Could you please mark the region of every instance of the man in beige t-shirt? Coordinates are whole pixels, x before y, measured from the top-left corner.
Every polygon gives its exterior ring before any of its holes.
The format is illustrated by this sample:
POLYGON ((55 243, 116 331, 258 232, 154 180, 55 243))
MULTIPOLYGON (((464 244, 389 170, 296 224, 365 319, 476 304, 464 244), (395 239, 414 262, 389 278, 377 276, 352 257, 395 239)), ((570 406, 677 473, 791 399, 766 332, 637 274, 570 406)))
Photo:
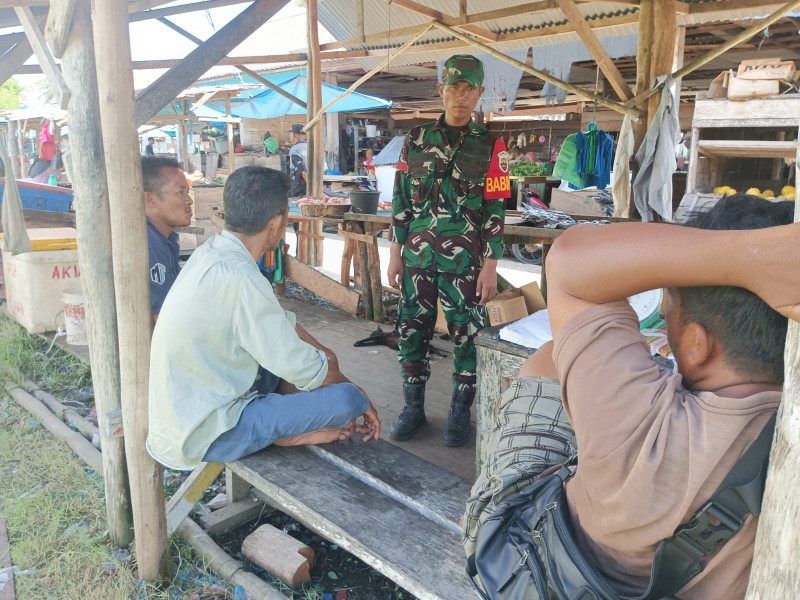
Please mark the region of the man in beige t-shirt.
MULTIPOLYGON (((792 222, 793 202, 772 203, 742 194, 725 199, 708 213, 694 217, 689 228, 663 224, 623 224, 600 227, 575 227, 559 238, 548 256, 548 303, 554 343, 541 348, 521 370, 518 382, 547 381, 542 377, 559 377, 562 402, 574 430, 579 456, 577 473, 566 485, 576 538, 586 556, 620 593, 640 595, 647 586, 655 547, 706 503, 733 466, 753 442, 777 408, 781 397, 786 316, 800 321, 800 225, 772 226, 792 222), (640 332, 637 316, 624 300, 635 293, 662 287, 668 288, 671 304, 667 313, 668 337, 679 367, 674 375, 658 366, 640 332)), ((742 529, 707 561, 705 570, 676 594, 683 600, 729 600, 745 597, 758 518, 750 516, 742 529)), ((470 503, 492 505, 487 496, 503 493, 498 487, 504 473, 482 473, 470 503)), ((466 527, 465 547, 475 535, 466 527)), ((516 464, 515 473, 524 472, 524 465, 516 464)))

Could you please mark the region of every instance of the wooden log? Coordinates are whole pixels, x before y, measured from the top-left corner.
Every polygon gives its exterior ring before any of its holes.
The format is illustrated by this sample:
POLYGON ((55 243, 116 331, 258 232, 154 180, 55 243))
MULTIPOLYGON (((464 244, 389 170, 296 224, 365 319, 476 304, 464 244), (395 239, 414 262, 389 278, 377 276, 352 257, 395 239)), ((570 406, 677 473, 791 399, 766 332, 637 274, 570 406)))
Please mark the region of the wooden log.
POLYGON ((284 255, 284 273, 301 286, 326 299, 339 308, 354 316, 357 312, 359 294, 329 277, 306 265, 296 258, 284 255))
POLYGON ((368 265, 372 302, 372 313, 371 318, 376 322, 381 323, 384 319, 384 310, 382 298, 383 290, 382 292, 380 258, 377 245, 376 235, 373 224, 365 225, 365 229, 371 232, 373 239, 372 243, 366 244, 367 260, 368 265))
MULTIPOLYGON (((369 260, 367 250, 367 244, 363 242, 357 242, 358 252, 358 261, 361 280, 361 295, 365 318, 371 318, 374 314, 374 302, 372 293, 371 276, 369 265, 369 260)), ((357 233, 364 234, 366 229, 366 223, 351 223, 351 227, 357 233)))
POLYGON ((271 512, 271 509, 266 508, 263 501, 253 498, 246 498, 238 502, 226 506, 216 511, 201 517, 200 521, 211 535, 221 534, 230 531, 259 518, 264 511, 271 512))
MULTIPOLYGON (((672 68, 677 31, 675 8, 676 0, 657 0, 653 6, 653 12, 654 32, 651 59, 650 77, 653 79, 672 72, 672 68)), ((653 120, 661 99, 661 95, 655 95, 649 98, 647 106, 647 121, 648 129, 653 120)))
POLYGON ((310 223, 309 248, 308 266, 322 266, 323 262, 324 239, 323 230, 323 220, 315 220, 310 223))
MULTIPOLYGON (((790 320, 784 353, 785 373, 783 394, 778 413, 761 513, 758 524, 749 583, 746 600, 787 599, 800 597, 800 579, 797 575, 797 549, 800 544, 800 472, 796 469, 800 455, 800 428, 797 424, 800 416, 800 323, 790 320)), ((795 222, 800 222, 800 187, 795 183, 795 222)), ((798 144, 794 173, 800 173, 800 144, 798 144)))
MULTIPOLYGON (((350 283, 350 271, 353 260, 356 244, 353 238, 345 236, 345 242, 342 256, 340 272, 340 283, 345 286, 349 287, 350 283)), ((344 233, 351 235, 361 235, 340 230, 340 235, 344 233)))
MULTIPOLYGON (((94 425, 82 417, 72 409, 62 403, 52 395, 42 390, 32 382, 26 380, 25 385, 26 391, 44 404, 68 425, 74 424, 76 429, 89 440, 91 441, 95 435, 99 435, 99 429, 94 425)), ((82 268, 82 276, 86 276, 85 275, 82 268)))
POLYGON ((216 545, 209 535, 205 533, 201 527, 187 516, 176 531, 180 536, 191 548, 193 553, 200 557, 208 567, 220 577, 229 581, 234 585, 240 585, 244 590, 249 600, 286 600, 286 597, 253 573, 245 570, 244 566, 216 545))
MULTIPOLYGON (((1 514, 0 517, 0 572, 12 566, 10 555, 10 547, 7 528, 1 514)), ((15 600, 16 597, 15 592, 13 572, 5 585, 0 591, 0 600, 15 600)))
MULTIPOLYGON (((318 30, 319 26, 318 15, 318 0, 307 0, 306 4, 308 33, 307 43, 308 55, 307 70, 308 76, 307 118, 310 123, 320 109, 322 104, 320 51, 318 30)), ((324 142, 322 122, 316 121, 305 129, 308 136, 308 154, 307 159, 308 181, 308 195, 314 198, 321 199, 323 194, 323 186, 324 142)), ((316 256, 317 252, 321 253, 321 245, 312 243, 313 250, 308 264, 315 266, 321 264, 321 256, 316 256)))
MULTIPOLYGON (((121 407, 117 320, 112 263, 109 258, 112 254, 111 231, 108 190, 102 134, 98 117, 99 105, 95 59, 89 0, 80 0, 73 6, 71 31, 62 56, 63 77, 73 91, 68 107, 71 129, 70 141, 72 161, 70 175, 75 192, 80 199, 76 212, 78 251, 85 300, 90 358, 104 466, 103 470, 109 535, 113 543, 121 547, 129 546, 133 536, 130 492, 123 436, 118 426, 121 407)), ((80 429, 80 419, 75 419, 80 429)))
POLYGON ((162 468, 147 452, 149 349, 152 321, 149 293, 147 243, 142 177, 138 144, 126 3, 119 0, 94 3, 93 32, 97 55, 116 59, 96 61, 105 165, 107 169, 113 245, 113 263, 118 321, 121 402, 125 431, 125 449, 130 480, 137 562, 140 577, 146 580, 165 579, 169 574, 167 534, 162 468))
POLYGON ((204 462, 195 468, 170 499, 166 506, 168 535, 172 533, 189 514, 197 502, 201 499, 203 494, 216 479, 224 468, 224 464, 204 462))
POLYGON ((53 54, 57 58, 61 58, 65 50, 72 25, 74 7, 77 0, 50 0, 50 9, 48 13, 45 29, 45 38, 53 54))
POLYGON ((285 0, 257 0, 178 63, 142 92, 136 99, 136 125, 143 125, 185 89, 191 86, 200 76, 217 63, 285 5, 285 0))
POLYGON ((78 432, 71 429, 57 417, 51 413, 49 409, 38 400, 20 387, 7 383, 5 389, 13 399, 29 412, 38 418, 42 425, 55 436, 65 441, 76 454, 93 469, 99 473, 103 473, 103 463, 101 453, 78 432))
MULTIPOLYGON (((226 126, 227 138, 228 145, 229 167, 232 172, 236 170, 235 161, 235 156, 233 140, 233 123, 228 122, 226 126)), ((229 119, 232 116, 231 111, 230 94, 226 94, 225 99, 226 115, 229 119)))
POLYGON ((314 562, 314 550, 298 540, 286 534, 269 524, 263 524, 243 540, 241 550, 242 554, 250 561, 281 581, 289 587, 298 588, 310 581, 310 569, 314 562))

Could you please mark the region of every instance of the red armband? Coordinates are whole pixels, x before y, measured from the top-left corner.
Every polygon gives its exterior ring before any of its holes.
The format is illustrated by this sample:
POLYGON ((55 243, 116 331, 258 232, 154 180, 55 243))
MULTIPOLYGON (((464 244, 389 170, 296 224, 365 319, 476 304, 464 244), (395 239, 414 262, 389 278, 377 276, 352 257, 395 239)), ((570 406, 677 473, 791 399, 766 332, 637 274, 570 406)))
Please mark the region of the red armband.
POLYGON ((502 139, 498 139, 495 144, 491 161, 485 180, 483 199, 488 200, 497 199, 510 197, 511 193, 509 170, 509 156, 505 144, 502 139))

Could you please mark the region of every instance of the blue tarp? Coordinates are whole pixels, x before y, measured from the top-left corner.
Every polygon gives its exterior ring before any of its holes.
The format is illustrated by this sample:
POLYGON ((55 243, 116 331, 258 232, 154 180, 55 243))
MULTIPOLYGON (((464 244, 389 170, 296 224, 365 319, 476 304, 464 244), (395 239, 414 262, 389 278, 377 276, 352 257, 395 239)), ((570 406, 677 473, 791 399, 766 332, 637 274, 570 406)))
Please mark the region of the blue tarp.
MULTIPOLYGON (((271 90, 262 91, 253 96, 253 90, 248 90, 243 97, 230 98, 232 116, 243 118, 268 119, 293 114, 306 114, 306 109, 271 90)), ((393 101, 353 92, 328 108, 326 112, 344 112, 386 108, 391 107, 393 101)), ((305 76, 299 75, 279 85, 282 89, 303 101, 307 101, 307 80, 305 76)), ((342 93, 346 89, 322 82, 322 105, 326 104, 342 93)), ((218 114, 225 114, 225 101, 209 101, 201 107, 214 110, 218 114)))

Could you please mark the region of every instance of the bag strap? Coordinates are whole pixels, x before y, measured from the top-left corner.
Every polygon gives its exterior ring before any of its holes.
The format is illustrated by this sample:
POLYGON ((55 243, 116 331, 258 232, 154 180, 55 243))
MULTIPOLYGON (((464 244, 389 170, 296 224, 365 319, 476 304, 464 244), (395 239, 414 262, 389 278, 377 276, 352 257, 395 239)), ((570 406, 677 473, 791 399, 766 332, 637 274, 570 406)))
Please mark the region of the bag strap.
POLYGON ((747 514, 760 515, 761 506, 776 418, 774 413, 759 436, 731 470, 707 503, 696 512, 688 524, 680 526, 672 536, 660 541, 653 559, 651 579, 647 591, 634 600, 655 600, 673 595, 704 569, 700 561, 711 554, 739 531, 743 527, 747 514), (719 521, 719 525, 710 524, 710 516, 719 521))

